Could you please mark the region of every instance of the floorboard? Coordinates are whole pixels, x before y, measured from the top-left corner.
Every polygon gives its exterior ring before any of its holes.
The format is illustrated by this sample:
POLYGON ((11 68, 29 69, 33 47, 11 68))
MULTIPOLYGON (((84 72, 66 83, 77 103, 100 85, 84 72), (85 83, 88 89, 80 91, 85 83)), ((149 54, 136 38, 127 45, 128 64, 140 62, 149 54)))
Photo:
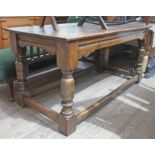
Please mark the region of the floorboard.
MULTIPOLYGON (((141 83, 135 84, 128 89, 123 93, 111 102, 105 106, 93 115, 78 125, 76 132, 71 135, 67 137, 61 134, 57 130, 57 124, 51 120, 46 118, 32 109, 19 107, 16 103, 9 103, 7 96, 7 88, 5 83, 0 83, 0 138, 47 138, 51 139, 55 138, 65 138, 69 139, 76 138, 97 138, 101 139, 110 138, 116 138, 120 139, 125 138, 131 139, 129 138, 155 138, 155 94, 155 76, 149 79, 143 79, 141 83)), ((76 80, 76 94, 74 100, 75 104, 74 105, 75 112, 77 113, 90 105, 91 103, 96 101, 116 88, 126 81, 126 80, 120 77, 111 74, 107 72, 99 74, 92 70, 89 74, 83 75, 76 80)), ((57 87, 40 95, 34 98, 43 104, 59 112, 61 108, 59 92, 61 88, 57 87)))

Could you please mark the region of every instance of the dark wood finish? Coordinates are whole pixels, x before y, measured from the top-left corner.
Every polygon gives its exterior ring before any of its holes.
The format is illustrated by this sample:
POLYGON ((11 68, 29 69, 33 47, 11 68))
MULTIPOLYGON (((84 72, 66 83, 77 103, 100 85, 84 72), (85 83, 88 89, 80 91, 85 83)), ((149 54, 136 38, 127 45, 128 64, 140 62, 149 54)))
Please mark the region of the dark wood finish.
POLYGON ((63 23, 67 23, 68 17, 70 16, 55 16, 56 20, 58 24, 63 23))
POLYGON ((14 93, 13 80, 9 80, 10 81, 7 81, 8 85, 8 89, 9 99, 12 103, 14 100, 14 93))
POLYGON ((76 118, 72 108, 73 104, 74 92, 75 84, 73 76, 73 72, 63 70, 62 73, 63 75, 61 81, 61 94, 62 102, 61 102, 63 106, 61 113, 59 116, 59 130, 66 135, 68 135, 75 131, 76 127, 76 118))
MULTIPOLYGON (((98 21, 101 27, 101 28, 106 30, 109 29, 108 27, 101 16, 96 16, 96 18, 98 21)), ((83 26, 84 22, 86 22, 87 17, 90 17, 88 16, 83 16, 81 20, 79 21, 78 26, 83 26)))
POLYGON ((139 50, 137 62, 137 70, 136 68, 138 75, 139 73, 139 79, 138 81, 139 83, 142 78, 142 73, 143 75, 142 68, 143 59, 145 55, 144 41, 142 40, 138 40, 139 42, 139 50))
POLYGON ((37 43, 40 39, 43 43, 43 39, 49 42, 50 40, 52 44, 53 44, 54 40, 56 43, 57 39, 61 40, 72 41, 78 41, 80 46, 82 45, 86 45, 92 43, 95 43, 95 41, 107 41, 106 47, 121 43, 136 39, 143 39, 144 37, 144 33, 142 33, 146 30, 147 26, 143 23, 133 22, 131 23, 114 26, 109 26, 109 30, 104 30, 100 29, 100 26, 91 24, 87 24, 86 23, 84 27, 79 27, 75 24, 77 23, 58 24, 59 31, 56 32, 51 29, 51 25, 45 25, 44 29, 39 26, 33 26, 34 31, 32 31, 32 27, 21 27, 11 28, 7 28, 5 29, 15 33, 21 34, 22 37, 20 40, 28 41, 28 38, 32 40, 34 42, 35 39, 37 43), (117 42, 110 44, 111 42, 116 40, 117 42), (120 41, 121 37, 126 40, 120 41), (109 45, 107 45, 108 44, 107 39, 109 39, 109 45), (46 36, 49 40, 46 40, 45 38, 46 36), (29 36, 33 36, 32 38, 29 36), (70 31, 65 31, 68 30, 70 31))
MULTIPOLYGON (((54 31, 50 25, 45 25, 43 29, 39 26, 30 27, 14 28, 9 28, 11 36, 11 42, 13 50, 17 57, 17 63, 16 68, 19 88, 18 90, 20 98, 19 97, 18 102, 22 105, 27 104, 28 100, 25 101, 23 96, 28 96, 26 82, 26 75, 24 58, 25 56, 24 48, 27 46, 36 46, 40 48, 46 49, 50 54, 55 54, 57 58, 57 65, 60 69, 62 74, 61 82, 61 87, 62 109, 58 117, 59 131, 66 135, 70 134, 76 130, 77 123, 84 119, 89 115, 93 113, 103 105, 119 94, 123 91, 130 85, 137 81, 139 76, 141 78, 141 67, 138 68, 137 76, 134 76, 133 79, 128 81, 123 85, 103 99, 89 107, 89 108, 78 115, 75 115, 73 107, 74 101, 73 102, 74 96, 75 82, 73 76, 74 72, 76 69, 78 63, 78 59, 89 55, 95 52, 99 49, 103 48, 107 49, 107 48, 111 46, 120 44, 128 41, 135 40, 140 40, 142 43, 144 39, 146 41, 148 25, 147 27, 145 23, 132 22, 127 24, 122 25, 112 26, 107 30, 103 30, 99 26, 91 24, 86 24, 82 27, 77 27, 76 23, 68 24, 58 24, 59 31, 54 31)), ((106 67, 108 63, 109 54, 108 50, 106 50, 105 58, 101 58, 100 65, 102 69, 102 62, 106 67)), ((143 59, 142 59, 146 53, 141 47, 140 55, 137 62, 139 66, 141 66, 143 59)), ((34 103, 29 100, 29 105, 33 107, 34 103)), ((147 44, 143 47, 146 48, 147 44)), ((45 114, 46 116, 46 109, 45 114)))
POLYGON ((17 47, 17 56, 16 67, 16 71, 18 83, 17 99, 18 104, 22 106, 23 107, 24 105, 23 96, 26 95, 24 96, 28 95, 27 79, 26 58, 26 49, 22 47, 17 47))
POLYGON ((144 41, 145 55, 148 56, 149 56, 151 50, 152 38, 152 31, 148 29, 147 30, 145 34, 146 36, 145 37, 146 39, 144 41))
POLYGON ((44 92, 54 88, 60 85, 60 80, 58 80, 54 81, 54 82, 43 85, 36 89, 34 89, 29 92, 32 92, 28 95, 31 97, 38 95, 44 92))
POLYGON ((40 17, 40 26, 43 27, 44 27, 46 18, 46 16, 42 16, 44 17, 40 17))
MULTIPOLYGON (((53 28, 53 30, 57 31, 58 29, 56 20, 54 16, 50 16, 51 23, 53 28)), ((42 16, 44 17, 41 17, 41 22, 40 26, 43 27, 44 27, 46 18, 46 16, 42 16)))
MULTIPOLYGON (((60 82, 61 77, 61 73, 59 68, 55 68, 51 70, 46 74, 42 75, 42 74, 38 76, 42 76, 40 77, 36 76, 38 77, 33 76, 35 77, 30 77, 30 82, 29 80, 30 86, 29 85, 30 90, 30 95, 29 93, 30 97, 32 97, 38 95, 46 91, 54 88, 60 85, 61 81, 60 82), (34 86, 33 84, 36 79, 37 81, 37 79, 41 81, 44 81, 38 86, 34 86), (45 78, 46 76, 46 80, 45 82, 45 78), (53 78, 48 78, 51 77, 53 78), (51 80, 52 79, 54 80, 51 80)), ((86 69, 82 70, 79 71, 74 73, 74 77, 75 79, 84 74, 86 74, 91 71, 95 69, 96 69, 96 65, 94 65, 86 69)))
POLYGON ((46 91, 56 87, 60 85, 60 81, 61 77, 60 69, 57 67, 55 68, 54 68, 50 70, 43 74, 41 72, 40 75, 34 76, 36 75, 30 76, 31 77, 27 80, 29 80, 29 85, 30 95, 31 97, 34 96, 38 95, 46 91), (35 85, 35 81, 37 80, 42 81, 39 84, 35 85))
POLYGON ((25 96, 23 97, 24 103, 24 105, 28 106, 32 108, 41 113, 47 117, 57 122, 58 122, 58 115, 60 114, 52 110, 41 105, 40 103, 33 99, 29 97, 25 96))
POLYGON ((97 61, 98 69, 96 69, 100 72, 102 72, 104 68, 108 65, 109 59, 110 50, 107 46, 107 48, 101 49, 97 51, 97 61))
POLYGON ((97 51, 97 67, 98 65, 97 70, 98 72, 102 72, 104 67, 103 58, 104 60, 104 49, 100 49, 98 50, 97 51))
POLYGON ((107 66, 108 66, 109 59, 110 55, 110 48, 106 48, 104 51, 104 56, 103 61, 104 67, 107 66))
MULTIPOLYGON (((66 23, 69 16, 55 16, 55 18, 58 24, 62 23, 66 23)), ((35 17, 35 25, 40 25, 41 21, 41 18, 39 17, 35 17)), ((45 23, 46 24, 51 24, 51 21, 50 16, 47 16, 45 23)))
POLYGON ((116 72, 122 73, 125 74, 130 75, 130 71, 129 70, 121 69, 123 68, 113 67, 108 65, 107 64, 104 68, 108 70, 110 70, 116 72))

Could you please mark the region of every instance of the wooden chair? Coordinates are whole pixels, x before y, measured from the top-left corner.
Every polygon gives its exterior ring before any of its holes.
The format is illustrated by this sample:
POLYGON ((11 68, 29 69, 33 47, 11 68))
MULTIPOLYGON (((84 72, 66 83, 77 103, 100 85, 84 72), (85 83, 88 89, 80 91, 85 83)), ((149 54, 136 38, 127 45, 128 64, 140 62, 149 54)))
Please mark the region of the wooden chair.
MULTIPOLYGON (((0 82, 4 81, 7 82, 8 86, 8 90, 10 101, 14 101, 14 86, 13 84, 16 79, 15 63, 16 59, 13 53, 12 52, 11 48, 7 48, 5 49, 0 49, 0 82)), ((35 72, 39 72, 47 69, 51 67, 55 64, 56 64, 56 57, 49 54, 44 50, 36 47, 27 47, 26 52, 26 56, 27 66, 26 66, 28 75, 29 74, 33 74, 35 72)))
MULTIPOLYGON (((7 82, 8 86, 8 92, 10 100, 10 101, 14 101, 14 82, 16 79, 15 63, 16 59, 13 53, 12 52, 11 48, 7 48, 3 49, 0 49, 0 82, 4 82, 3 81, 7 82)), ((28 74, 32 74, 35 72, 39 72, 51 67, 55 64, 56 64, 56 57, 49 54, 44 50, 36 47, 27 47, 26 51, 27 69, 28 74)), ((77 20, 76 16, 69 16, 67 23, 76 22, 77 20)))

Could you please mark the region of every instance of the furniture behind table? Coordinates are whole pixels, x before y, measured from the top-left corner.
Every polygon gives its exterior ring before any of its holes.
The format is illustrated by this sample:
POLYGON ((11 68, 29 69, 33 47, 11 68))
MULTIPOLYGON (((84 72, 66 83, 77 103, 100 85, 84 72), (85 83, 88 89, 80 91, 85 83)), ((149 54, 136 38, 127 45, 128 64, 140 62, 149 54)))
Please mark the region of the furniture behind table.
MULTIPOLYGON (((40 21, 40 17, 34 16, 12 16, 8 17, 6 16, 2 16, 4 17, 0 17, 0 48, 6 48, 10 47, 10 39, 9 34, 6 30, 5 32, 5 28, 11 27, 28 26, 39 25, 40 21)), ((59 23, 63 23, 67 21, 68 16, 58 16, 60 17, 56 17, 57 22, 59 23)), ((50 24, 52 22, 47 18, 46 24, 50 24)))

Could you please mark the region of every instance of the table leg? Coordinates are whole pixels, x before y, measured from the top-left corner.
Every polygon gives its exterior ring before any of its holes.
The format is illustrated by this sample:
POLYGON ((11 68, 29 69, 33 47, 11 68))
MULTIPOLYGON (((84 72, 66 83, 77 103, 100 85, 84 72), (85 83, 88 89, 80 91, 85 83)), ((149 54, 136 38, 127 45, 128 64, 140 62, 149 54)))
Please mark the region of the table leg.
POLYGON ((72 133, 76 130, 76 120, 75 113, 73 111, 73 107, 72 109, 73 103, 74 92, 75 84, 74 79, 72 74, 74 73, 67 71, 62 71, 63 76, 62 74, 61 85, 61 91, 62 105, 63 107, 61 112, 59 116, 59 128, 60 132, 65 133, 63 134, 68 135, 72 133))
POLYGON ((97 65, 98 67, 97 68, 98 72, 102 72, 104 68, 104 67, 108 65, 109 59, 110 48, 103 48, 105 49, 100 49, 96 52, 98 52, 97 55, 97 65))
POLYGON ((57 64, 59 68, 60 68, 62 73, 61 84, 61 93, 62 103, 61 101, 62 106, 63 106, 58 118, 59 124, 59 131, 66 135, 70 135, 72 133, 76 130, 77 120, 77 118, 74 112, 73 107, 73 100, 74 96, 75 82, 73 77, 73 73, 77 66, 78 62, 78 44, 76 43, 71 43, 69 44, 65 42, 60 43, 59 41, 59 43, 57 55, 57 64))
POLYGON ((139 43, 139 51, 137 61, 137 72, 139 76, 138 82, 140 82, 142 78, 143 74, 142 67, 143 69, 144 58, 145 54, 144 41, 140 40, 138 41, 139 43))
POLYGON ((26 76, 27 78, 26 65, 26 49, 24 48, 18 47, 17 55, 16 64, 16 70, 18 85, 17 97, 17 101, 20 106, 24 107, 23 96, 24 95, 28 94, 27 93, 27 81, 26 76))

